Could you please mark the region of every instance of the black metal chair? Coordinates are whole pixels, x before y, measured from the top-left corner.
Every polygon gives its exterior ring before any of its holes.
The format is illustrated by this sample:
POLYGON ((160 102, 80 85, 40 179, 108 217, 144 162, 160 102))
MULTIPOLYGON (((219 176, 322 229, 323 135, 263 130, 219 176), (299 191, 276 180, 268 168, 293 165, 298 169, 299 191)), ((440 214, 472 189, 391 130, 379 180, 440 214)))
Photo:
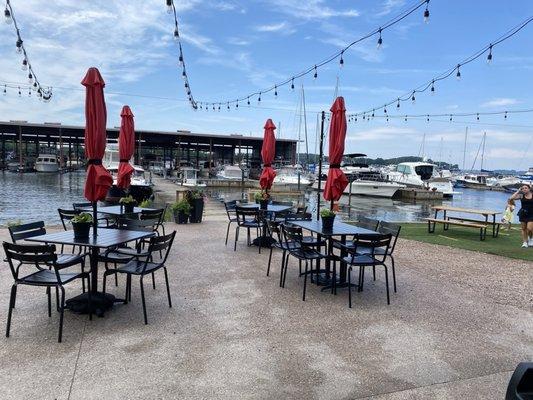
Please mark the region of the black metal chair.
MULTIPOLYGON (((381 220, 377 230, 383 234, 392 234, 392 239, 391 244, 388 249, 385 255, 391 259, 391 263, 393 279, 393 284, 394 292, 397 292, 396 276, 395 271, 395 263, 393 254, 401 229, 400 225, 383 221, 381 220)), ((357 251, 357 252, 361 254, 367 254, 371 253, 372 249, 368 249, 361 245, 357 251)), ((376 248, 373 253, 381 255, 385 252, 385 248, 376 248)), ((373 278, 375 281, 375 266, 373 269, 373 278)))
MULTIPOLYGON (((240 228, 245 228, 247 231, 247 244, 251 246, 251 241, 250 230, 255 228, 257 237, 261 236, 260 235, 260 230, 263 226, 264 222, 261 214, 261 210, 254 208, 249 208, 236 206, 235 210, 237 222, 237 225, 235 233, 234 247, 234 251, 236 251, 240 228)), ((259 241, 259 254, 261 251, 261 244, 259 241)))
POLYGON ((225 209, 227 214, 228 220, 227 230, 225 243, 226 247, 227 245, 229 234, 231 223, 237 223, 237 218, 235 212, 237 202, 238 201, 234 200, 232 201, 224 202, 225 209))
MULTIPOLYGON (((380 223, 380 221, 375 219, 369 218, 363 216, 359 216, 356 221, 355 225, 362 228, 374 231, 377 231, 380 223)), ((338 239, 333 239, 332 242, 333 248, 340 249, 342 244, 338 239)), ((350 240, 347 240, 344 245, 348 247, 353 245, 353 239, 356 237, 351 237, 350 240)))
MULTIPOLYGON (((97 222, 99 227, 109 227, 113 226, 113 219, 111 218, 112 219, 105 217, 99 216, 101 217, 97 217, 97 222)), ((73 203, 73 209, 80 212, 88 212, 87 210, 83 210, 85 209, 83 208, 92 207, 92 203, 90 202, 81 202, 77 203, 73 203)))
MULTIPOLYGON (((75 263, 59 265, 54 245, 37 245, 15 244, 4 242, 3 246, 14 280, 11 291, 6 331, 6 337, 10 337, 10 332, 12 312, 15 307, 17 289, 18 285, 39 286, 47 288, 48 301, 48 316, 51 317, 51 303, 50 288, 54 287, 61 291, 61 298, 58 308, 60 314, 59 327, 58 342, 62 342, 63 320, 65 305, 65 292, 64 285, 69 283, 77 279, 87 280, 89 309, 90 311, 91 293, 90 272, 81 272, 76 273, 62 272, 62 269, 75 265, 75 263), (32 265, 36 270, 28 275, 20 276, 20 267, 23 265, 32 265), (40 266, 46 266, 46 269, 40 266)), ((81 261, 83 271, 84 257, 81 261)), ((89 314, 89 319, 92 319, 92 314, 89 314)))
MULTIPOLYGON (((300 271, 299 276, 304 275, 304 283, 302 299, 305 302, 307 281, 307 275, 313 273, 313 261, 324 259, 329 259, 328 255, 321 253, 312 245, 308 245, 303 239, 302 228, 284 225, 281 225, 282 236, 288 252, 284 265, 283 277, 282 282, 282 287, 284 287, 288 268, 288 262, 289 256, 293 256, 301 262, 305 262, 305 272, 300 271)), ((318 283, 318 277, 319 271, 315 270, 316 278, 318 283)), ((333 258, 333 262, 335 265, 335 261, 333 258)))
POLYGON ((351 309, 352 301, 352 292, 351 273, 354 267, 359 267, 359 273, 358 290, 362 292, 364 283, 364 275, 366 267, 375 267, 379 265, 383 266, 385 271, 385 275, 387 299, 387 304, 390 304, 390 299, 388 279, 388 269, 385 263, 386 255, 391 242, 392 234, 360 234, 355 236, 351 245, 339 244, 349 255, 341 259, 349 265, 347 273, 348 277, 349 297, 349 306, 351 309), (370 253, 360 254, 357 249, 364 247, 366 250, 370 249, 370 253), (377 254, 376 249, 383 249, 382 254, 377 254))
MULTIPOLYGON (((47 232, 45 226, 44 221, 39 221, 30 223, 11 226, 8 228, 12 242, 16 244, 19 241, 29 238, 46 234, 47 232)), ((84 261, 86 254, 78 254, 60 253, 55 255, 57 256, 56 264, 62 268, 64 268, 75 265, 80 264, 82 269, 81 272, 84 273, 84 261)), ((83 292, 85 292, 85 282, 82 281, 83 292)))
POLYGON ((286 242, 283 240, 282 236, 281 227, 279 222, 275 221, 267 220, 267 227, 270 237, 274 239, 275 241, 270 248, 270 251, 266 275, 269 276, 270 269, 273 250, 275 248, 279 248, 282 252, 282 257, 280 275, 280 286, 282 286, 282 280, 286 256, 289 249, 289 247, 296 247, 298 245, 291 241, 288 247, 286 242))
POLYGON ((131 301, 131 278, 133 275, 140 276, 140 283, 142 304, 145 324, 148 324, 143 281, 145 276, 153 273, 160 269, 164 271, 169 307, 172 307, 167 268, 166 269, 165 263, 167 259, 175 237, 176 231, 174 231, 168 235, 154 236, 147 241, 148 247, 146 254, 135 256, 132 260, 116 269, 110 269, 104 272, 103 283, 103 292, 105 292, 107 276, 111 274, 118 273, 126 274, 127 277, 125 301, 131 301), (163 252, 163 256, 159 261, 154 261, 154 253, 163 252))
POLYGON ((166 208, 151 210, 142 210, 139 215, 139 219, 142 220, 148 219, 149 220, 154 220, 154 219, 158 221, 154 228, 156 233, 159 234, 159 229, 161 229, 161 234, 166 235, 164 223, 167 206, 164 207, 166 208))

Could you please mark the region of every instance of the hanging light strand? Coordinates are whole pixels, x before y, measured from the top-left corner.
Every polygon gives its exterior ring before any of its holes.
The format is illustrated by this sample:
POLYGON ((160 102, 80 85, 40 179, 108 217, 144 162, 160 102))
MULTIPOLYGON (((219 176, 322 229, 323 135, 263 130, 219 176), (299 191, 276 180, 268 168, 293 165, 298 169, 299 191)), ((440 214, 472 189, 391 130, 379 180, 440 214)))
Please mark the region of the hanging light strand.
MULTIPOLYGON (((426 10, 431 0, 423 0, 417 2, 412 6, 388 21, 380 27, 353 41, 343 48, 330 56, 283 81, 274 84, 270 87, 265 89, 259 90, 233 100, 229 100, 229 104, 245 101, 250 98, 272 92, 279 92, 279 88, 288 85, 294 90, 294 80, 304 76, 312 74, 314 79, 318 79, 318 69, 321 67, 334 61, 339 63, 340 66, 344 66, 346 51, 357 44, 361 42, 377 35, 381 36, 385 30, 397 24, 424 6, 426 10)), ((220 102, 227 104, 228 100, 218 100, 214 102, 202 103, 207 104, 214 104, 220 102)))
MULTIPOLYGON (((29 89, 36 91, 39 99, 47 102, 51 100, 52 96, 52 88, 50 87, 45 88, 41 84, 30 61, 24 42, 21 35, 19 26, 14 13, 10 0, 6 0, 6 4, 4 12, 5 22, 9 24, 13 24, 17 36, 16 45, 16 49, 17 53, 21 54, 23 58, 21 64, 21 68, 23 71, 27 71, 27 74, 29 89)), ((4 85, 4 95, 6 92, 6 88, 10 86, 4 85)), ((21 94, 19 89, 19 95, 21 94)))
MULTIPOLYGON (((479 121, 481 116, 490 116, 503 115, 505 120, 508 120, 509 115, 514 114, 533 113, 533 108, 528 109, 507 110, 499 111, 477 112, 442 113, 428 114, 404 114, 392 115, 389 113, 383 115, 379 115, 372 113, 372 118, 403 119, 406 121, 409 119, 416 119, 423 118, 427 121, 430 117, 435 118, 444 117, 448 118, 451 123, 455 117, 471 117, 475 116, 477 121, 479 121)), ((357 116, 367 114, 364 112, 362 113, 346 115, 352 121, 357 121, 357 116)))
POLYGON ((373 107, 368 110, 354 113, 347 114, 350 116, 368 114, 369 111, 383 109, 393 104, 411 100, 414 105, 415 101, 415 97, 417 93, 423 93, 429 90, 433 93, 435 92, 435 84, 448 78, 454 74, 457 78, 461 78, 461 68, 471 63, 488 53, 490 56, 490 60, 492 60, 493 49, 499 44, 511 38, 533 21, 533 15, 512 28, 502 35, 496 40, 485 46, 453 67, 408 92, 403 95, 392 100, 381 106, 373 107))
MULTIPOLYGON (((177 43, 179 52, 178 57, 178 64, 181 69, 181 76, 184 82, 184 87, 187 98, 189 102, 193 109, 198 109, 198 106, 203 109, 202 103, 197 103, 194 98, 190 84, 185 62, 178 21, 176 8, 173 0, 166 0, 167 12, 173 16, 174 20, 174 29, 173 36, 177 43)), ((207 111, 209 105, 214 106, 215 103, 210 103, 212 104, 205 103, 205 107, 207 111)))

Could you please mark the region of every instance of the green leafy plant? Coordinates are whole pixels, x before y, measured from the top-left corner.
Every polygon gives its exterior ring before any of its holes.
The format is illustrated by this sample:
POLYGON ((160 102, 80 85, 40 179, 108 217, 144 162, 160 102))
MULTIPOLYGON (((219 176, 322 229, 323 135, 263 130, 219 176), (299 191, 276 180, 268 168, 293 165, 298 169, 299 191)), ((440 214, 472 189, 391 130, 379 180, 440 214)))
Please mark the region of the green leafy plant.
POLYGON ((255 193, 254 198, 255 201, 268 200, 270 199, 270 194, 264 189, 260 191, 255 193))
POLYGON ((79 213, 81 214, 77 215, 71 219, 71 222, 74 223, 91 223, 93 222, 93 218, 91 214, 87 213, 79 213))
POLYGON ((136 202, 134 198, 130 195, 128 195, 128 196, 120 198, 119 203, 122 204, 131 204, 136 202))
POLYGON ((142 201, 139 205, 139 207, 143 208, 147 208, 151 207, 152 203, 149 199, 146 199, 142 201))
POLYGON ((184 199, 172 204, 171 208, 173 212, 180 212, 186 215, 189 215, 191 210, 191 206, 187 200, 185 199, 184 199))
POLYGON ((336 213, 330 209, 324 208, 325 209, 321 209, 320 214, 322 218, 335 217, 336 213))

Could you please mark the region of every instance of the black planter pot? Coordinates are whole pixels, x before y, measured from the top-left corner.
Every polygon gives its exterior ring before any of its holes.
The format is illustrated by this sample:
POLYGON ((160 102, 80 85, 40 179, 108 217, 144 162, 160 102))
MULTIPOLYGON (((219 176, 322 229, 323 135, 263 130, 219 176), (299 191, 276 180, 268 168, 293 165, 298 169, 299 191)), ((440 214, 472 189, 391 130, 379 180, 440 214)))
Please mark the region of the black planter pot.
POLYGON ((79 222, 77 223, 73 222, 72 224, 73 228, 74 236, 77 239, 87 239, 89 236, 90 229, 92 225, 92 222, 79 222))
POLYGON ((336 216, 332 216, 328 217, 322 217, 322 226, 323 230, 332 230, 333 228, 335 217, 336 216))
POLYGON ((191 201, 191 205, 190 222, 193 223, 201 223, 202 221, 203 212, 204 206, 204 200, 205 199, 202 198, 198 199, 192 199, 191 201))
POLYGON ((127 204, 123 204, 125 214, 126 213, 133 213, 134 209, 134 208, 136 205, 136 203, 125 203, 127 204))
POLYGON ((260 209, 263 210, 267 210, 268 208, 269 200, 261 200, 259 201, 260 207, 260 209))
POLYGON ((185 224, 188 222, 189 216, 189 215, 179 211, 175 212, 174 213, 174 219, 177 224, 185 224))

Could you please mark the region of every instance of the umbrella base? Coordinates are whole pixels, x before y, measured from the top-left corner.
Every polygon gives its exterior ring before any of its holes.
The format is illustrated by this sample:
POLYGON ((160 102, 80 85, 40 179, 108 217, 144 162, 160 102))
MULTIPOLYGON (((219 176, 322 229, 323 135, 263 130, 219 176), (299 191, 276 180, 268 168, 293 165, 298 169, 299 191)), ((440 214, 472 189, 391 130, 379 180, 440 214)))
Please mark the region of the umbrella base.
MULTIPOLYGON (((114 295, 108 293, 98 292, 93 292, 91 295, 91 299, 90 308, 92 313, 100 317, 103 317, 105 312, 112 308, 115 302, 125 302, 121 299, 116 299, 114 295)), ((86 292, 65 301, 66 308, 76 313, 85 314, 89 314, 89 300, 88 293, 86 292)))

